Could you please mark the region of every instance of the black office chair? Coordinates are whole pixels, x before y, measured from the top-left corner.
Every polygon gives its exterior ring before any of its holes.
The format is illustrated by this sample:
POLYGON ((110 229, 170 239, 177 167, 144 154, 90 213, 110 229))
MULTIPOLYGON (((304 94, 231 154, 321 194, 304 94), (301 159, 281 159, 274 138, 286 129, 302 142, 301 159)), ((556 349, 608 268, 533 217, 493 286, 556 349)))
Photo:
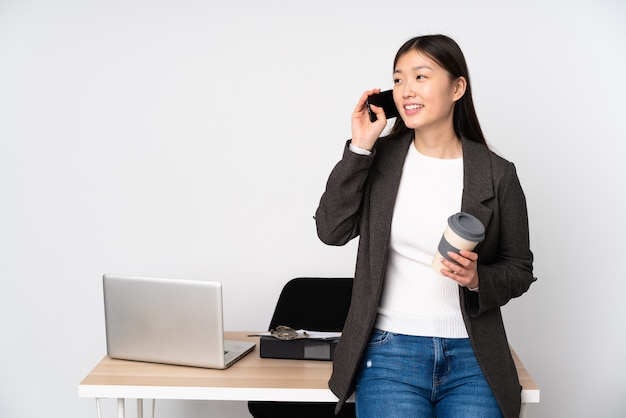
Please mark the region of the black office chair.
MULTIPOLYGON (((296 278, 289 281, 282 290, 275 308, 269 329, 273 329, 280 325, 284 325, 297 329, 305 329, 329 332, 337 332, 342 331, 351 301, 352 278, 296 278)), ((339 415, 334 415, 335 403, 303 402, 279 402, 249 401, 247 407, 254 418, 351 418, 356 417, 354 403, 346 403, 339 415)))

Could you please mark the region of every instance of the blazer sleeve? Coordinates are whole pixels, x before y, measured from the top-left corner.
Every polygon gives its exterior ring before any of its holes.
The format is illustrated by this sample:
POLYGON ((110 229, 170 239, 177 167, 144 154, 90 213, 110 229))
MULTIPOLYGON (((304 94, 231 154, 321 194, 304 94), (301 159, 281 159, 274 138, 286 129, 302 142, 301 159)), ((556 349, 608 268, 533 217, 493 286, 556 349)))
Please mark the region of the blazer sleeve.
POLYGON ((360 155, 349 150, 349 140, 345 146, 342 159, 336 165, 331 172, 315 215, 317 233, 321 241, 329 245, 344 245, 354 238, 359 235, 360 210, 367 178, 376 154, 375 150, 369 155, 360 155))
POLYGON ((466 299, 469 304, 469 312, 471 316, 477 316, 486 311, 503 306, 513 298, 519 297, 528 290, 530 286, 536 279, 533 275, 533 255, 530 249, 528 220, 526 200, 513 163, 507 162, 504 173, 496 184, 496 195, 494 213, 498 215, 491 221, 496 223, 488 227, 497 231, 490 240, 496 243, 490 248, 484 248, 479 254, 478 274, 479 278, 479 292, 466 292, 466 299))

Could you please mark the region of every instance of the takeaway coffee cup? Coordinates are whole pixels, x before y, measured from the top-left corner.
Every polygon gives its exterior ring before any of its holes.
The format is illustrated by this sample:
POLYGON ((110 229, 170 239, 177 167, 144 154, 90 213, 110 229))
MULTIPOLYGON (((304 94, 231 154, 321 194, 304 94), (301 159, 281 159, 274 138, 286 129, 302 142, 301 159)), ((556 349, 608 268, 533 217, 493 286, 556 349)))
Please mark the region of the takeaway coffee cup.
POLYGON ((456 262, 448 256, 448 252, 452 251, 458 254, 462 250, 472 251, 476 245, 484 239, 485 233, 485 229, 481 221, 472 215, 464 212, 460 212, 453 215, 448 218, 448 225, 443 234, 438 246, 438 250, 433 258, 432 267, 436 272, 440 274, 442 269, 450 271, 439 259, 444 258, 454 263, 456 262))

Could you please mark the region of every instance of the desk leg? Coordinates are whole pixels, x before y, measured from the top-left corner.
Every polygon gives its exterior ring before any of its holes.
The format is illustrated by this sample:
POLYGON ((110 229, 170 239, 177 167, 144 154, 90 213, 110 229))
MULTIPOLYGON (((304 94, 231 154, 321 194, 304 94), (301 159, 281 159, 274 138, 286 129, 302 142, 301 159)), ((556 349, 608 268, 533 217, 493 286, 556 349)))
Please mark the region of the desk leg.
POLYGON ((125 402, 124 398, 118 398, 118 418, 125 418, 125 402))
POLYGON ((521 404, 520 414, 520 418, 526 418, 526 404, 524 403, 521 404))
MULTIPOLYGON (((118 418, 125 418, 125 398, 118 398, 117 402, 118 406, 118 418)), ((144 414, 143 413, 143 399, 137 399, 137 418, 143 418, 144 414)), ((102 418, 101 411, 101 405, 100 398, 96 398, 96 402, 98 415, 98 418, 102 418)), ((156 415, 154 414, 155 410, 155 401, 153 398, 152 403, 152 418, 156 415)))

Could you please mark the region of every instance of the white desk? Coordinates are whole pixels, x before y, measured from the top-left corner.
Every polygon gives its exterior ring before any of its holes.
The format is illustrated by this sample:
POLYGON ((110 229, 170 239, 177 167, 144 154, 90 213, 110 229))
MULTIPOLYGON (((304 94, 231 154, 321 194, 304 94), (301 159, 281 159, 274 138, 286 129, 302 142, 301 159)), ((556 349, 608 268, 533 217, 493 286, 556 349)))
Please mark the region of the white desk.
MULTIPOLYGON (((226 370, 217 370, 118 360, 104 357, 78 386, 79 397, 104 398, 118 398, 118 418, 124 418, 124 398, 138 399, 138 412, 142 413, 142 399, 177 399, 184 400, 269 401, 334 402, 338 400, 327 387, 332 368, 331 361, 288 360, 260 358, 258 349, 259 345, 258 338, 246 336, 251 332, 226 332, 226 339, 255 340, 258 348, 226 370)), ((522 412, 521 417, 525 417, 525 404, 536 403, 540 401, 540 391, 516 354, 512 352, 517 368, 522 390, 522 412)))

